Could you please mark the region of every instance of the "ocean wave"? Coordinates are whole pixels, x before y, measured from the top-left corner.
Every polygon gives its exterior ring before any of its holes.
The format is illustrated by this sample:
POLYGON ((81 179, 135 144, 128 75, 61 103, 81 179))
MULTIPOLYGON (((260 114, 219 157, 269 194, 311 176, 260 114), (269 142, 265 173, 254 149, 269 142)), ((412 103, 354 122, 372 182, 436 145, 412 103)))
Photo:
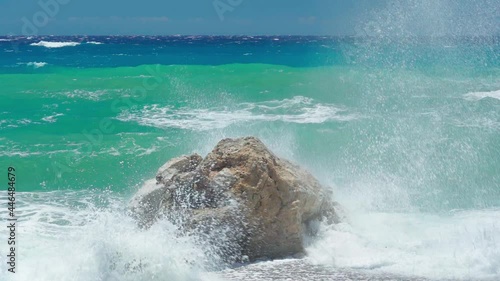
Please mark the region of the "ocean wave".
POLYGON ((0 129, 9 128, 16 128, 30 125, 31 124, 40 124, 39 122, 35 122, 29 119, 25 118, 21 119, 17 119, 19 120, 13 119, 4 119, 0 120, 0 129))
POLYGON ((497 91, 481 92, 472 92, 464 95, 465 99, 474 101, 481 100, 487 98, 491 98, 495 99, 500 100, 500 90, 495 90, 497 91))
POLYGON ((105 43, 93 41, 88 41, 90 42, 86 42, 86 44, 101 45, 105 43))
POLYGON ((186 108, 176 109, 170 106, 150 105, 138 110, 133 110, 122 112, 116 119, 126 122, 136 122, 141 125, 162 128, 174 128, 201 131, 215 129, 221 129, 239 123, 265 121, 279 121, 287 123, 308 124, 318 124, 331 121, 343 122, 357 119, 359 115, 347 113, 346 109, 333 104, 323 104, 314 102, 312 99, 300 96, 297 96, 291 99, 276 100, 258 103, 242 103, 233 109, 223 108, 196 109, 186 108))
POLYGON ((51 123, 55 123, 57 120, 56 118, 60 116, 61 116, 65 115, 61 113, 55 113, 55 114, 48 116, 43 117, 42 119, 43 121, 51 123))
POLYGON ((30 62, 25 65, 29 66, 33 66, 35 68, 40 68, 45 66, 49 63, 43 62, 30 62))
POLYGON ((361 270, 377 273, 387 272, 409 276, 419 276, 433 279, 458 280, 497 280, 500 276, 500 210, 477 210, 450 212, 446 214, 370 213, 361 213, 351 212, 348 223, 342 223, 334 227, 326 227, 321 231, 320 238, 307 249, 309 258, 316 264, 361 270))
POLYGON ((43 41, 39 41, 41 42, 29 44, 32 46, 39 46, 49 48, 53 48, 72 47, 77 46, 81 44, 82 43, 76 42, 55 42, 43 41))
MULTIPOLYGON (((25 265, 24 270, 19 270, 14 279, 19 281, 32 280, 46 281, 53 280, 121 280, 125 281, 140 280, 207 280, 204 272, 213 257, 208 253, 210 246, 190 236, 179 236, 176 227, 166 221, 161 221, 150 228, 145 230, 138 227, 135 220, 126 214, 127 200, 106 190, 98 189, 82 191, 44 192, 33 193, 25 192, 17 195, 19 203, 15 206, 19 222, 23 226, 22 239, 23 251, 19 253, 19 259, 25 265)), ((7 264, 1 263, 0 270, 7 273, 7 264)), ((0 211, 1 217, 8 217, 6 208, 0 211)), ((5 236, 8 229, 1 228, 0 235, 5 236)), ((1 194, 0 201, 7 200, 6 195, 1 194)), ((45 186, 46 182, 41 182, 40 186, 45 186)))

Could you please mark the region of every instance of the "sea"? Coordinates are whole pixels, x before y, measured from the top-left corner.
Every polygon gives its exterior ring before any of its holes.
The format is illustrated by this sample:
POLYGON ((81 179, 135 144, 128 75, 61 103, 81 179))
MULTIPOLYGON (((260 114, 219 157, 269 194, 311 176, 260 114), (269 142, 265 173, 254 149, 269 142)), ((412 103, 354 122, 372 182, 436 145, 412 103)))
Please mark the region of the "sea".
POLYGON ((39 281, 73 281, 296 280, 500 280, 500 38, 492 36, 419 36, 398 37, 365 35, 348 37, 308 36, 0 36, 0 186, 0 280, 39 281), (219 264, 215 249, 210 249, 201 237, 179 235, 175 225, 163 220, 146 230, 140 229, 126 211, 130 198, 170 158, 195 152, 206 156, 220 139, 256 135, 275 153, 306 168, 328 188, 342 207, 342 223, 321 226, 317 237, 308 239, 304 257, 226 266, 219 264), (9 272, 8 179, 8 167, 15 168, 16 274, 9 272))

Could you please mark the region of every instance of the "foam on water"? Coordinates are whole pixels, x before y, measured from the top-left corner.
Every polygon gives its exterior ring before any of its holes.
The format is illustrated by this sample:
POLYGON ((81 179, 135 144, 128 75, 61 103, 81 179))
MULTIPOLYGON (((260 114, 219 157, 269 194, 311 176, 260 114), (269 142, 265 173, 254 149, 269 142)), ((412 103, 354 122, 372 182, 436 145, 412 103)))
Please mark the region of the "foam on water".
POLYGON ((60 92, 48 92, 44 93, 45 96, 50 97, 59 97, 57 96, 63 97, 83 99, 87 100, 96 101, 101 101, 105 99, 112 99, 114 94, 120 94, 123 98, 127 94, 125 90, 115 90, 101 89, 92 91, 90 90, 86 90, 76 89, 76 90, 60 92))
POLYGON ((64 116, 64 114, 62 113, 53 113, 53 115, 46 116, 41 119, 46 122, 53 123, 57 121, 57 117, 64 116))
POLYGON ((82 43, 76 42, 53 42, 45 41, 41 41, 37 43, 32 43, 29 45, 33 46, 37 46, 49 48, 53 48, 72 47, 77 46, 81 44, 82 43))
MULTIPOLYGON (((29 190, 83 189, 106 186, 114 190, 126 190, 153 174, 159 166, 172 157, 191 152, 208 153, 221 138, 257 135, 277 154, 307 167, 324 183, 331 183, 337 201, 345 207, 346 220, 334 227, 323 226, 319 238, 310 242, 306 259, 262 262, 209 275, 212 279, 220 275, 230 280, 417 280, 416 275, 436 279, 500 280, 500 212, 498 203, 499 131, 498 44, 485 41, 452 40, 441 46, 438 38, 444 34, 485 35, 497 30, 497 0, 461 1, 410 0, 390 1, 359 19, 355 42, 319 42, 319 50, 306 38, 245 37, 221 40, 213 37, 164 38, 161 44, 134 37, 93 38, 57 37, 26 38, 33 68, 49 61, 51 65, 28 75, 9 74, 1 81, 5 89, 0 127, 0 156, 26 174, 20 176, 19 187, 29 190), (154 89, 133 107, 114 112, 110 100, 133 95, 133 89, 157 74, 171 82, 154 89), (83 130, 96 130, 102 118, 111 118, 116 129, 89 150, 83 130), (54 170, 53 163, 68 164, 67 159, 87 157, 65 171, 54 170), (63 47, 78 46, 80 41, 86 48, 80 60, 63 47), (160 71, 152 76, 145 64, 211 64, 152 67, 160 71), (330 68, 316 68, 310 61, 347 64, 330 68), (428 32, 432 37, 428 45, 417 36, 428 32), (308 57, 305 53, 319 51, 322 55, 308 57), (112 47, 112 52, 98 51, 112 47), (400 279, 389 274, 402 274, 400 279)), ((202 280, 218 259, 200 238, 179 236, 173 225, 164 220, 148 230, 140 230, 125 211, 128 197, 100 190, 23 193, 19 195, 19 271, 14 280, 108 280, 202 280)), ((6 265, 3 253, 0 257, 0 280, 5 281, 6 265)), ((34 72, 29 67, 17 67, 15 71, 34 72)), ((7 228, 0 226, 0 237, 5 237, 7 228)), ((0 218, 6 218, 6 208, 0 208, 0 218)), ((0 252, 5 253, 6 243, 0 243, 0 252)), ((3 66, 17 63, 6 59, 3 66)), ((3 206, 6 198, 0 197, 3 206)))
MULTIPOLYGON (((126 215, 125 208, 126 201, 112 194, 100 190, 96 192, 68 192, 30 193, 18 194, 18 206, 16 212, 19 219, 17 231, 18 266, 16 274, 8 277, 13 281, 91 280, 123 281, 130 280, 205 280, 203 272, 209 269, 208 265, 213 263, 214 258, 207 255, 206 247, 197 242, 195 237, 180 237, 173 225, 165 221, 158 223, 147 230, 139 229, 133 219, 126 215)), ((0 279, 5 280, 7 270, 4 255, 1 256, 0 279)), ((6 234, 5 227, 2 227, 0 234, 4 238, 6 234)), ((1 213, 2 218, 8 217, 3 207, 1 213)), ((5 203, 6 197, 2 195, 1 201, 5 203)), ((1 246, 4 253, 6 242, 1 246)), ((217 280, 214 276, 209 280, 217 280)))
POLYGON ((463 96, 468 100, 481 100, 486 98, 490 98, 500 100, 500 90, 496 90, 498 91, 479 92, 475 92, 469 93, 463 96))
POLYGON ((43 62, 30 62, 26 63, 19 63, 17 64, 24 65, 35 68, 35 69, 40 68, 41 68, 47 65, 49 63, 43 62))
POLYGON ((435 279, 468 280, 494 280, 500 277, 500 210, 474 210, 470 211, 458 211, 441 214, 413 213, 404 213, 354 212, 350 213, 348 223, 343 223, 333 228, 324 228, 321 234, 321 238, 308 248, 308 253, 312 261, 318 264, 376 272, 390 272, 410 276, 422 276, 435 279))
POLYGON ((28 126, 31 124, 39 124, 39 122, 34 121, 27 118, 23 118, 23 119, 16 120, 10 119, 6 119, 0 120, 0 129, 7 128, 15 128, 28 126))
POLYGON ((310 124, 317 124, 332 121, 343 122, 352 120, 358 118, 358 115, 347 113, 346 109, 336 105, 318 103, 311 99, 299 96, 290 99, 279 100, 257 103, 242 103, 234 108, 221 107, 221 108, 199 109, 185 108, 175 109, 169 106, 164 107, 159 105, 144 106, 141 110, 123 112, 116 119, 127 122, 136 122, 142 125, 163 128, 176 128, 201 131, 225 128, 234 124, 253 121, 253 122, 264 121, 270 122, 279 121, 287 123, 310 124))

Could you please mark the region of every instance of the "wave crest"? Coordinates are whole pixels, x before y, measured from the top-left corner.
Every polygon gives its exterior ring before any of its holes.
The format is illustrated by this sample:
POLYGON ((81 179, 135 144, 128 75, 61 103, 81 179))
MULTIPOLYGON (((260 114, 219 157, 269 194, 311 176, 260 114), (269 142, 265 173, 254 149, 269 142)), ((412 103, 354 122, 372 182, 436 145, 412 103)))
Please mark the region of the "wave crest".
POLYGON ((82 43, 76 42, 55 42, 43 41, 39 41, 41 42, 29 44, 32 46, 39 46, 49 48, 53 48, 72 47, 77 46, 81 44, 82 43))
POLYGON ((26 66, 33 66, 35 68, 40 68, 45 66, 48 64, 45 62, 30 62, 26 64, 28 65, 26 66))
POLYGON ((470 100, 475 100, 473 101, 481 100, 485 98, 491 98, 495 99, 500 100, 500 90, 495 90, 497 91, 481 92, 472 92, 465 95, 464 94, 465 99, 470 100))
POLYGON ((139 110, 129 110, 121 113, 116 119, 126 122, 136 122, 141 125, 162 128, 170 128, 185 129, 197 131, 202 131, 214 129, 222 129, 238 123, 265 121, 269 122, 278 121, 287 123, 308 124, 318 124, 330 121, 338 121, 343 122, 357 119, 358 115, 346 113, 347 110, 337 105, 316 103, 312 99, 300 96, 297 96, 291 99, 278 100, 256 103, 242 103, 232 109, 225 108, 197 109, 183 108, 177 109, 170 106, 161 106, 157 104, 146 106, 139 110))

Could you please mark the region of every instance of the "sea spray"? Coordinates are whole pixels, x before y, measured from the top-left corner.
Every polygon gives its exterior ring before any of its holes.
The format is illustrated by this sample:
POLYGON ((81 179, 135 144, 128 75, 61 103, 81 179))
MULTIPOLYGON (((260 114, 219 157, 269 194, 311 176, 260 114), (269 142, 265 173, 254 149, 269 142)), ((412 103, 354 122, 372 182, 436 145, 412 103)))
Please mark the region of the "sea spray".
MULTIPOLYGON (((310 266, 308 258, 286 267, 288 261, 259 264, 232 271, 243 280, 271 278, 271 272, 310 281, 338 271, 337 265, 347 267, 350 272, 364 271, 372 280, 377 272, 395 272, 432 278, 471 279, 483 278, 498 279, 498 220, 500 169, 500 105, 495 93, 500 89, 499 50, 498 38, 461 37, 421 39, 411 36, 399 44, 396 36, 387 36, 398 22, 420 23, 411 13, 444 4, 412 1, 412 9, 404 10, 401 5, 387 10, 391 20, 379 37, 345 38, 294 36, 275 39, 260 36, 224 37, 93 37, 15 38, 21 50, 31 55, 19 65, 18 56, 7 49, 11 42, 0 42, 7 50, 0 54, 0 99, 0 156, 3 163, 13 163, 19 172, 20 202, 19 255, 20 280, 90 280, 98 278, 112 280, 160 279, 165 276, 181 280, 194 280, 210 269, 213 256, 206 255, 201 238, 177 236, 171 224, 163 222, 151 230, 140 230, 125 213, 128 198, 168 159, 195 152, 205 155, 223 137, 258 136, 278 155, 304 166, 332 190, 336 200, 346 208, 347 219, 336 229, 324 229, 321 239, 312 244, 309 257, 318 265, 310 266), (139 98, 132 89, 143 84, 150 67, 159 69, 166 81, 134 106, 121 110, 113 110, 113 102, 128 98, 139 98), (103 134, 101 142, 89 151, 84 132, 98 129, 101 120, 111 120, 115 130, 112 134, 103 134), (41 41, 66 42, 103 42, 60 48, 50 48, 29 45, 41 41), (54 163, 64 163, 68 159, 79 159, 61 174, 54 169, 54 163), (30 62, 47 62, 44 67, 25 66, 30 62)), ((487 28, 492 8, 477 19, 487 28)), ((464 5, 463 10, 478 11, 480 1, 464 5)), ((362 18, 371 21, 384 11, 374 11, 374 16, 362 18)), ((403 28, 394 34, 412 35, 403 28)), ((6 271, 6 263, 1 262, 1 275, 6 271)), ((7 229, 2 229, 1 236, 5 238, 7 229)))
MULTIPOLYGON (((18 208, 20 231, 18 258, 20 262, 16 274, 9 276, 9 280, 157 280, 204 280, 202 272, 208 271, 215 261, 207 253, 206 245, 199 244, 194 237, 179 236, 175 227, 167 221, 160 221, 148 230, 140 229, 136 221, 126 214, 125 207, 128 202, 111 194, 92 191, 73 192, 24 193, 18 196, 23 205, 18 208)), ((6 273, 5 264, 1 264, 2 276, 6 273)))
POLYGON ((352 45, 346 44, 343 50, 350 64, 367 71, 360 74, 361 91, 356 108, 367 117, 361 121, 347 123, 346 129, 339 132, 349 135, 350 143, 341 143, 334 148, 341 150, 341 156, 327 166, 317 165, 315 170, 324 174, 324 180, 335 187, 338 201, 346 207, 348 218, 343 224, 322 230, 323 237, 309 247, 309 256, 314 263, 375 272, 388 272, 432 278, 496 280, 499 275, 500 238, 498 231, 500 216, 498 210, 500 177, 492 170, 500 168, 499 102, 495 99, 498 88, 498 56, 493 55, 495 67, 491 68, 491 50, 498 49, 494 19, 495 8, 483 12, 479 19, 476 15, 480 4, 445 1, 389 1, 384 8, 373 11, 359 22, 359 34, 352 45), (477 24, 463 25, 463 16, 477 24))

